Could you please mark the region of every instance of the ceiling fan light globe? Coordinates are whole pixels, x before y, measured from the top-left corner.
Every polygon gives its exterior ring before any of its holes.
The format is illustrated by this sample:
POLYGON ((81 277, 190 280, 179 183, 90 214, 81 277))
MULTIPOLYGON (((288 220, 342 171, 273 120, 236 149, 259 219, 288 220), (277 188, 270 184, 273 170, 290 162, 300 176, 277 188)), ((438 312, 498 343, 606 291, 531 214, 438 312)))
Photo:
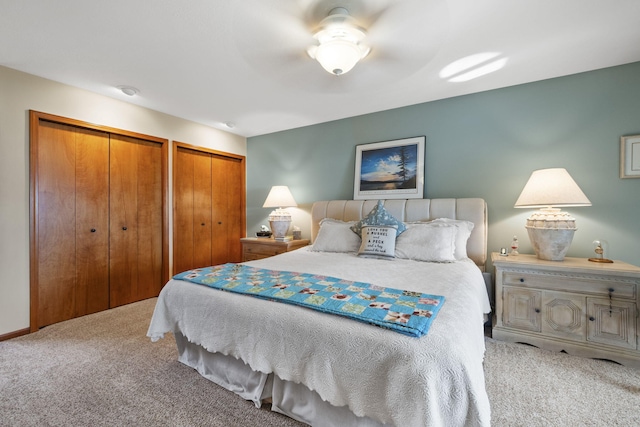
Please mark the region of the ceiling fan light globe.
POLYGON ((343 40, 333 40, 322 44, 317 49, 315 53, 315 57, 324 69, 328 72, 336 75, 345 74, 351 70, 363 56, 360 46, 351 42, 343 40))
POLYGON ((306 53, 307 51, 308 56, 313 59, 316 59, 316 55, 318 47, 317 45, 313 45, 308 47, 306 53))

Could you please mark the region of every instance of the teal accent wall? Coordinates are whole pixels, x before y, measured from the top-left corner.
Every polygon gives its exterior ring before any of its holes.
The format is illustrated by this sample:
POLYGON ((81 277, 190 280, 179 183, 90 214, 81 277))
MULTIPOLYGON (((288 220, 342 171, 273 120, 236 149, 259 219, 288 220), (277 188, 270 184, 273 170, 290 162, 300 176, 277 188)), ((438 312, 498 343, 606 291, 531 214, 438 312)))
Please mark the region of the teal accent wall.
POLYGON ((424 135, 426 139, 425 156, 425 198, 456 197, 483 197, 489 206, 489 252, 508 246, 513 236, 518 235, 522 253, 533 253, 524 225, 532 210, 512 208, 533 170, 554 167, 565 167, 592 202, 592 207, 565 208, 575 217, 578 227, 568 256, 593 257, 593 240, 604 241, 606 257, 640 265, 640 179, 619 179, 620 136, 640 134, 640 62, 631 64, 405 107, 251 138, 247 142, 247 235, 253 235, 266 220, 270 210, 261 207, 272 185, 288 185, 300 206, 293 209, 294 219, 308 237, 310 207, 314 200, 353 199, 355 145, 424 135))

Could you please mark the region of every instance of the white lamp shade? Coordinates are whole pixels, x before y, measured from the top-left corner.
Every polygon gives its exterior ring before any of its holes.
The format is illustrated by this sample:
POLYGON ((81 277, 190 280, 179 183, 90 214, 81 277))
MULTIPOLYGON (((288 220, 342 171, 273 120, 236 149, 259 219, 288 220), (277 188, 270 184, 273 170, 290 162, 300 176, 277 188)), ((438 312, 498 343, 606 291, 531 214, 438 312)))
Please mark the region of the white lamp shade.
POLYGON ((273 186, 270 191, 263 205, 263 208, 274 208, 293 207, 297 207, 297 204, 287 186, 273 186))
POLYGON ((534 171, 525 186, 522 192, 516 202, 514 207, 521 208, 560 207, 583 206, 591 206, 592 204, 573 179, 565 168, 553 168, 534 171))

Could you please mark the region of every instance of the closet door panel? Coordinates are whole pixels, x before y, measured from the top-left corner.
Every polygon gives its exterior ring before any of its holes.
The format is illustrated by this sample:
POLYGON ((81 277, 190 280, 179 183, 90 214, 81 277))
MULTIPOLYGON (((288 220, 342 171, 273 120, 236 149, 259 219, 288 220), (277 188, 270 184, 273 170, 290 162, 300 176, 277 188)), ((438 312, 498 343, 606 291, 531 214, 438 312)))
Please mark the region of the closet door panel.
POLYGON ((175 175, 174 186, 175 212, 174 221, 174 269, 176 273, 199 267, 211 266, 211 234, 212 230, 211 195, 212 188, 211 179, 211 156, 207 153, 180 147, 177 149, 174 170, 175 175))
POLYGON ((239 243, 239 239, 245 236, 244 215, 245 206, 244 205, 245 184, 244 175, 244 163, 237 159, 233 159, 233 161, 229 161, 228 165, 229 169, 228 172, 232 178, 229 183, 228 206, 232 207, 228 220, 230 233, 229 238, 229 258, 234 262, 240 262, 242 259, 242 249, 239 243))
POLYGON ((240 262, 242 257, 240 239, 243 235, 242 225, 242 202, 244 181, 241 179, 243 171, 241 160, 234 158, 212 155, 212 208, 214 225, 212 239, 212 261, 213 265, 228 262, 240 262))
POLYGON ((137 281, 133 283, 135 300, 147 299, 158 295, 162 286, 162 229, 163 225, 162 210, 162 153, 160 145, 152 142, 141 141, 136 144, 137 150, 137 195, 138 208, 137 231, 137 246, 138 274, 137 281))
POLYGON ((38 129, 38 201, 37 205, 38 239, 38 327, 88 314, 108 308, 108 273, 107 266, 108 244, 108 159, 109 141, 106 133, 42 121, 38 129))
POLYGON ((194 190, 193 195, 194 205, 193 226, 194 230, 193 249, 193 265, 189 267, 190 269, 212 265, 211 249, 212 221, 212 164, 210 155, 203 153, 196 153, 194 156, 194 166, 193 170, 194 190))
POLYGON ((71 127, 42 121, 39 128, 39 136, 37 158, 38 165, 37 208, 37 249, 38 257, 37 278, 39 286, 38 303, 38 328, 75 317, 75 282, 76 278, 75 241, 75 133, 71 127))
POLYGON ((134 287, 138 277, 138 246, 137 229, 138 211, 137 188, 138 184, 137 169, 138 153, 135 144, 129 143, 123 137, 111 135, 110 144, 110 249, 109 253, 110 267, 110 306, 114 307, 134 301, 134 287))
POLYGON ((163 226, 162 211, 162 145, 126 136, 111 135, 110 164, 110 306, 114 307, 155 296, 157 296, 162 286, 162 232, 163 226))
POLYGON ((78 129, 76 133, 76 249, 75 256, 77 265, 76 276, 76 316, 98 312, 109 308, 109 264, 108 260, 109 246, 109 139, 107 134, 98 134, 91 130, 78 129))
POLYGON ((195 156, 190 155, 190 150, 180 148, 175 152, 174 167, 174 190, 173 194, 174 200, 173 266, 174 273, 182 272, 190 269, 193 264, 194 250, 194 166, 194 160, 195 156))

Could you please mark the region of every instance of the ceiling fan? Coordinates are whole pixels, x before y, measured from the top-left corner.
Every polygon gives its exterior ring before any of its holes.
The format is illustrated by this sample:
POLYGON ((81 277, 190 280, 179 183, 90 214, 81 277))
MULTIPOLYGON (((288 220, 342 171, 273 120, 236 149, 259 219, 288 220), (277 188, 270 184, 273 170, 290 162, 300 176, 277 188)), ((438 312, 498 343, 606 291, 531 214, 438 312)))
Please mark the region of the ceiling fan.
POLYGON ((320 44, 311 46, 306 50, 310 57, 317 60, 326 71, 337 76, 347 73, 362 59, 368 55, 371 49, 367 44, 363 43, 366 37, 366 30, 359 26, 357 22, 345 7, 336 7, 331 10, 328 16, 321 21, 318 29, 313 36, 320 44))
POLYGON ((300 90, 326 93, 354 91, 385 84, 392 84, 412 75, 427 65, 435 57, 447 36, 449 27, 449 14, 446 0, 301 0, 295 1, 263 0, 259 2, 233 2, 232 40, 241 56, 260 76, 300 90))

